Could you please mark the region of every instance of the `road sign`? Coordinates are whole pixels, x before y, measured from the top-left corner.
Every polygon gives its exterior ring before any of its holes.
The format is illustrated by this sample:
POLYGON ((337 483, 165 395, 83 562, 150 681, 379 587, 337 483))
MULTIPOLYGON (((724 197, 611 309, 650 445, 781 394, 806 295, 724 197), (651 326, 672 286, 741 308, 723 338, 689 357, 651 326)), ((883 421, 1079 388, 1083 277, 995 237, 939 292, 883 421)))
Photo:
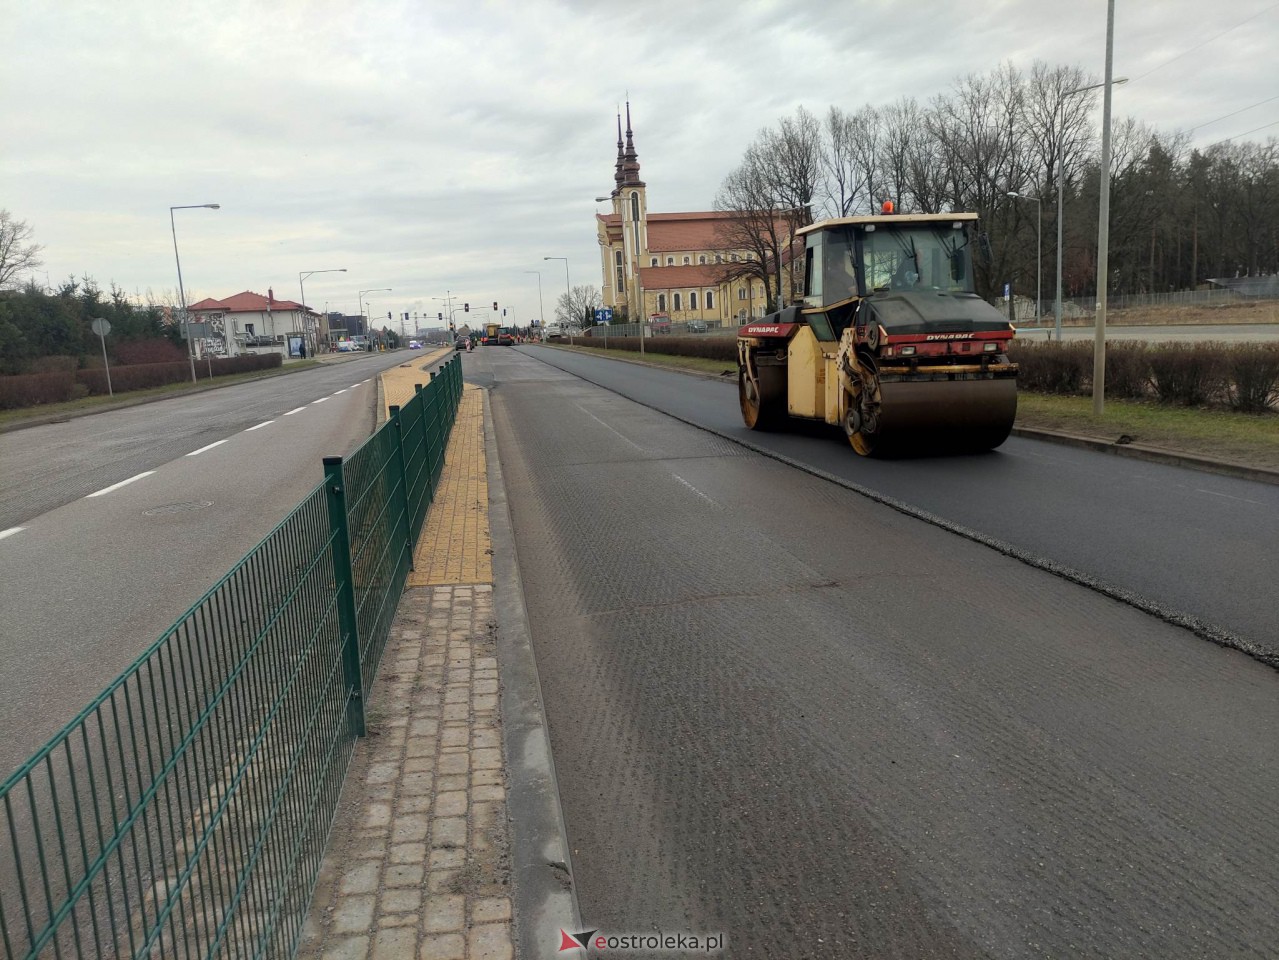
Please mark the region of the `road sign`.
POLYGON ((611 323, 613 318, 613 308, 596 308, 596 322, 604 324, 611 323))
POLYGON ((102 337, 109 333, 111 329, 111 324, 106 318, 96 318, 92 320, 91 328, 93 333, 102 337))

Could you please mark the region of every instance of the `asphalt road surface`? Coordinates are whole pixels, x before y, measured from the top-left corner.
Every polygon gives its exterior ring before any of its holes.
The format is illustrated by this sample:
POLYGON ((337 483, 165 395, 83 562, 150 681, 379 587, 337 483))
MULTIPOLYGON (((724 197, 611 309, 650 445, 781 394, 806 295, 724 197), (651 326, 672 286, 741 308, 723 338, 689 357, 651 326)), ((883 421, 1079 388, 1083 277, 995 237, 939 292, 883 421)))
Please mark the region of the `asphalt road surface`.
POLYGON ((758 446, 1036 558, 1145 601, 1169 615, 1201 621, 1209 632, 1279 656, 1279 591, 1274 590, 1274 572, 1279 565, 1279 486, 1215 475, 1023 438, 1012 438, 991 454, 884 461, 856 457, 838 429, 821 426, 792 433, 758 433, 744 428, 738 409, 735 376, 716 381, 599 357, 545 348, 518 348, 539 359, 691 423, 758 446))
POLYGON ((408 354, 366 356, 294 373, 0 435, 0 533, 0 647, 6 664, 0 675, 0 780, 5 777, 68 721, 184 613, 322 480, 322 456, 348 454, 369 436, 375 424, 376 372, 409 358, 408 354))
MULTIPOLYGON (((605 933, 723 933, 733 957, 1268 957, 1279 940, 1279 744, 1279 672, 1117 601, 650 409, 515 350, 489 350, 465 359, 469 377, 492 386, 491 401, 584 924, 605 933)), ((1038 493, 1060 498, 1078 469, 1013 452, 952 462, 898 496, 961 479, 997 507, 1008 484, 1004 471, 1061 479, 1038 493)), ((685 379, 656 380, 657 399, 678 404, 685 379)), ((1183 533, 1182 547, 1217 550, 1218 539, 1183 533)), ((1099 501, 1107 495, 1122 477, 1093 477, 1099 501)))

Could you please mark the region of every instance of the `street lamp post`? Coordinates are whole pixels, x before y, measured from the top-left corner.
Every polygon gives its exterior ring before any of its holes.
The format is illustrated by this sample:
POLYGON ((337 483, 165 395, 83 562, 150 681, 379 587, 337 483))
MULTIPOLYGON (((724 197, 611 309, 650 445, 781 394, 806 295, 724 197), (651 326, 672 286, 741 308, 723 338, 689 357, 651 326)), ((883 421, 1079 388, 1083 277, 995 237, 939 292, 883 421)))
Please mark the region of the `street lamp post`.
POLYGON ((1108 235, 1111 146, 1110 123, 1111 119, 1114 13, 1114 0, 1108 0, 1105 66, 1103 97, 1103 118, 1100 183, 1097 271, 1097 308, 1095 324, 1093 386, 1093 415, 1098 418, 1104 413, 1105 371, 1105 332, 1108 278, 1108 235))
POLYGON ((197 381, 194 364, 194 346, 189 327, 189 320, 178 251, 174 213, 175 209, 197 209, 201 208, 220 209, 220 205, 216 203, 170 206, 171 225, 179 283, 179 295, 182 314, 182 323, 188 340, 188 353, 193 384, 197 381))
POLYGON ((543 338, 545 337, 545 328, 544 311, 542 291, 542 284, 540 271, 522 271, 527 274, 534 274, 538 277, 539 297, 539 313, 541 329, 540 333, 543 338))
MULTIPOLYGON (((392 288, 372 288, 358 291, 359 314, 362 318, 364 314, 363 294, 370 292, 392 292, 392 288)), ((366 336, 371 332, 371 317, 366 324, 366 336)))
POLYGON ((1008 192, 1008 197, 1036 202, 1037 208, 1037 247, 1036 324, 1038 325, 1042 312, 1041 286, 1042 276, 1042 203, 1041 198, 1028 196, 1014 192, 1008 192))
MULTIPOLYGON (((1109 86, 1104 82, 1073 89, 1061 94, 1058 101, 1059 129, 1058 141, 1059 147, 1057 189, 1057 230, 1056 263, 1055 332, 1055 338, 1059 343, 1062 335, 1063 293, 1062 267, 1063 261, 1063 241, 1064 151, 1064 106, 1066 97, 1109 86)), ((1128 82, 1127 76, 1111 80, 1109 85, 1119 85, 1128 82)))
POLYGON ((570 345, 574 344, 572 335, 573 323, 573 319, 571 313, 572 306, 571 299, 571 284, 569 270, 569 261, 567 257, 544 257, 543 260, 561 260, 565 263, 566 279, 566 313, 568 321, 568 325, 570 341, 570 345))
POLYGON ((310 322, 306 305, 304 287, 303 283, 305 278, 317 273, 338 272, 347 272, 346 268, 334 268, 299 272, 299 283, 303 313, 303 319, 307 326, 308 339, 310 340, 311 356, 314 357, 317 351, 318 343, 318 337, 314 336, 314 331, 310 322))

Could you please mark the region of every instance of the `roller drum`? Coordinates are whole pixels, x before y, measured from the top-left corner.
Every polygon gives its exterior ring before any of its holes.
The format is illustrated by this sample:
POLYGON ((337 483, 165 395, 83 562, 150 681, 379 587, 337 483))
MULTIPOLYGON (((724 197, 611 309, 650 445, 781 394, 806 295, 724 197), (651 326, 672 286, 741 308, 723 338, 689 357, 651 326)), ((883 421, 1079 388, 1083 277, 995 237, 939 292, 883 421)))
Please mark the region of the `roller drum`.
POLYGON ((879 383, 880 407, 873 449, 876 454, 902 455, 987 450, 997 447, 1008 437, 1016 416, 1017 390, 1015 377, 980 380, 894 381, 879 383))

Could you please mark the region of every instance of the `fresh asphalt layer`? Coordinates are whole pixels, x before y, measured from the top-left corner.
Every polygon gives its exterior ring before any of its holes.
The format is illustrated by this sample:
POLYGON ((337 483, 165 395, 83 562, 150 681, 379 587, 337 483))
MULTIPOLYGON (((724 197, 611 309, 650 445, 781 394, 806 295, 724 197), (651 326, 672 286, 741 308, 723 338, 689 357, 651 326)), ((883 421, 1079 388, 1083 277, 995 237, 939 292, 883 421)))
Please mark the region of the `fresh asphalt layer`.
POLYGON ((1279 593, 1273 589, 1273 573, 1279 553, 1279 486, 1015 436, 990 454, 881 461, 854 456, 838 429, 802 426, 791 434, 748 431, 741 423, 734 379, 720 382, 661 369, 543 348, 518 348, 543 361, 659 411, 809 470, 918 516, 926 518, 1193 629, 1202 636, 1279 663, 1279 593))
MULTIPOLYGON (((619 396, 515 350, 490 349, 467 364, 468 377, 487 384, 584 925, 611 933, 724 933, 730 956, 958 957, 1265 957, 1279 938, 1279 818, 1272 816, 1279 783, 1279 673, 1125 604, 619 396)), ((986 458, 966 458, 988 500, 1005 485, 986 458)))

